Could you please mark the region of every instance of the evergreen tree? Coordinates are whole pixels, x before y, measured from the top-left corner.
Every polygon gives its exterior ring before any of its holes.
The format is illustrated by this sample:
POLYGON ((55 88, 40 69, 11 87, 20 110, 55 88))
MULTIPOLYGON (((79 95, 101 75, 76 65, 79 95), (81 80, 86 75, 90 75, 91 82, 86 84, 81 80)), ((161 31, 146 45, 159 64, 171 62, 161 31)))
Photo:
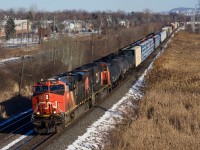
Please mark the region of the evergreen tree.
POLYGON ((10 36, 14 36, 12 35, 16 32, 15 28, 15 24, 13 18, 9 18, 6 23, 5 28, 6 40, 8 40, 12 37, 10 36))
POLYGON ((26 18, 30 20, 33 20, 34 19, 34 15, 33 15, 32 11, 29 11, 27 17, 26 18))

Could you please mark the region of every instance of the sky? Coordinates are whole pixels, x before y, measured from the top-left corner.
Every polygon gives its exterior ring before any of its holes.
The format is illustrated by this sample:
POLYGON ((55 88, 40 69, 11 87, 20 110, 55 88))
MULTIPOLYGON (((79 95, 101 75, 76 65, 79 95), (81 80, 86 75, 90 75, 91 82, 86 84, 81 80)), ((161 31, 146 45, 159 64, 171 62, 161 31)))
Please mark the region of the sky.
POLYGON ((127 12, 138 11, 142 11, 148 8, 149 9, 154 12, 157 12, 168 11, 174 8, 181 7, 187 7, 194 8, 197 3, 198 5, 198 0, 0 0, 1 4, 0 5, 0 9, 8 9, 13 8, 17 9, 21 7, 28 9, 32 6, 36 6, 37 10, 49 11, 64 10, 70 10, 74 9, 77 10, 81 9, 89 11, 99 11, 97 10, 103 11, 107 11, 111 10, 112 11, 116 11, 121 10, 127 12))

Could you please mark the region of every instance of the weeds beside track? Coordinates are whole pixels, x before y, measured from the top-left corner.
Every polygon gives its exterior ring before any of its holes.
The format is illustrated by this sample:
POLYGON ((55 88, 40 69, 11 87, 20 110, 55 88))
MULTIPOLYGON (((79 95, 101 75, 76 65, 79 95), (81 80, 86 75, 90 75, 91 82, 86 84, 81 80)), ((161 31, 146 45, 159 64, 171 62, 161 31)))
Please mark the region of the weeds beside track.
POLYGON ((145 95, 140 102, 139 106, 138 119, 130 125, 117 127, 120 129, 110 134, 111 138, 111 142, 104 149, 116 149, 114 150, 129 149, 197 149, 200 145, 199 139, 200 135, 200 103, 199 99, 200 95, 200 70, 199 66, 200 52, 200 46, 199 42, 200 36, 199 34, 183 32, 179 32, 173 39, 173 42, 170 43, 162 56, 155 61, 153 68, 146 77, 146 86, 143 90, 145 91, 145 95))

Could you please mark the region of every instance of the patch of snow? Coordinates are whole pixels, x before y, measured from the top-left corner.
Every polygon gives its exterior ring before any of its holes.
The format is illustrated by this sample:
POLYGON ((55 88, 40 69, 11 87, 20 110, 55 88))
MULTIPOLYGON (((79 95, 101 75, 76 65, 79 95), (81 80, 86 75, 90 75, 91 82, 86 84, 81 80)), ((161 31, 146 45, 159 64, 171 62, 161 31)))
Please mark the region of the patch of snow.
POLYGON ((108 131, 109 131, 114 128, 116 124, 121 122, 123 118, 123 115, 127 113, 126 109, 127 110, 128 110, 132 109, 134 111, 137 106, 135 106, 134 102, 133 104, 131 99, 139 100, 143 97, 143 93, 139 90, 144 84, 144 78, 147 73, 152 67, 155 60, 161 53, 161 51, 154 60, 145 71, 142 75, 137 81, 131 88, 127 94, 117 103, 113 105, 113 107, 106 112, 105 113, 100 119, 95 122, 88 128, 86 133, 81 136, 79 136, 77 140, 75 142, 68 146, 67 150, 71 150, 84 149, 82 150, 102 149, 104 145, 108 139, 108 131))
POLYGON ((3 45, 5 47, 20 47, 22 43, 22 47, 24 45, 30 44, 28 45, 37 44, 39 43, 39 38, 33 38, 35 39, 31 38, 22 38, 24 39, 18 38, 13 38, 15 39, 10 39, 4 42, 3 45))
MULTIPOLYGON (((167 44, 166 44, 162 50, 158 53, 156 57, 142 75, 137 81, 130 89, 129 91, 118 103, 114 104, 112 108, 111 108, 107 111, 105 113, 100 119, 95 122, 88 128, 86 133, 81 136, 79 136, 77 140, 75 142, 68 146, 67 150, 75 150, 80 149, 84 150, 101 149, 103 148, 108 139, 108 133, 111 129, 115 128, 115 125, 123 120, 123 115, 128 113, 127 112, 126 110, 130 110, 131 109, 134 111, 137 106, 133 103, 131 99, 139 100, 145 95, 141 92, 140 88, 143 87, 144 83, 144 78, 147 73, 153 66, 154 61, 162 54, 167 46, 167 44)), ((35 131, 31 130, 29 132, 10 143, 6 146, 1 149, 2 150, 6 150, 8 149, 23 139, 30 135, 35 131)), ((26 113, 28 113, 32 111, 31 109, 18 115, 7 121, 3 122, 0 126, 1 126, 11 121, 16 118, 17 118, 26 113)), ((169 41, 167 43, 169 43, 170 39, 169 41)))
MULTIPOLYGON (((132 109, 134 111, 137 106, 135 106, 131 99, 140 100, 143 96, 144 95, 140 89, 144 84, 144 78, 149 70, 152 69, 154 61, 162 54, 167 47, 167 44, 166 44, 157 55, 149 66, 142 75, 137 81, 130 89, 128 93, 117 103, 113 105, 113 107, 108 110, 100 119, 95 122, 87 129, 86 133, 81 136, 78 137, 78 139, 68 146, 67 150, 75 150, 79 149, 86 150, 91 150, 95 149, 99 150, 104 148, 105 143, 109 140, 108 137, 109 131, 114 128, 116 124, 121 122, 123 118, 123 114, 126 114, 128 110, 132 109)), ((169 39, 167 43, 171 42, 171 39, 169 39)))
POLYGON ((26 134, 21 136, 17 139, 13 141, 6 146, 1 149, 2 150, 6 150, 10 148, 20 141, 27 137, 28 136, 34 133, 33 129, 32 131, 31 129, 30 131, 26 133, 26 134))
POLYGON ((21 41, 23 43, 27 43, 28 41, 29 44, 34 43, 38 43, 39 42, 39 38, 36 39, 38 40, 32 40, 32 38, 22 38, 24 39, 18 38, 13 38, 15 39, 11 39, 5 42, 5 44, 13 44, 13 45, 17 44, 21 44, 21 41))
POLYGON ((20 58, 22 57, 10 57, 12 58, 0 59, 0 63, 4 63, 3 62, 15 60, 20 58))

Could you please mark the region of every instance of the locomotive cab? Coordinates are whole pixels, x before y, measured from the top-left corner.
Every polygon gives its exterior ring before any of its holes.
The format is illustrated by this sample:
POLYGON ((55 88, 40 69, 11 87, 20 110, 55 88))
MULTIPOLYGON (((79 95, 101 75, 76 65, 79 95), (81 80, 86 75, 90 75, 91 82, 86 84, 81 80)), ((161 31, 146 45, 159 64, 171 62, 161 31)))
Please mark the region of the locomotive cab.
POLYGON ((64 82, 52 79, 48 79, 50 80, 44 81, 38 82, 38 83, 34 85, 33 89, 32 104, 33 115, 32 116, 32 121, 34 125, 34 130, 39 133, 46 133, 50 132, 54 132, 56 126, 62 123, 63 117, 64 117, 64 113, 66 110, 65 106, 66 100, 64 95, 68 95, 67 89, 68 89, 65 83, 64 82))

